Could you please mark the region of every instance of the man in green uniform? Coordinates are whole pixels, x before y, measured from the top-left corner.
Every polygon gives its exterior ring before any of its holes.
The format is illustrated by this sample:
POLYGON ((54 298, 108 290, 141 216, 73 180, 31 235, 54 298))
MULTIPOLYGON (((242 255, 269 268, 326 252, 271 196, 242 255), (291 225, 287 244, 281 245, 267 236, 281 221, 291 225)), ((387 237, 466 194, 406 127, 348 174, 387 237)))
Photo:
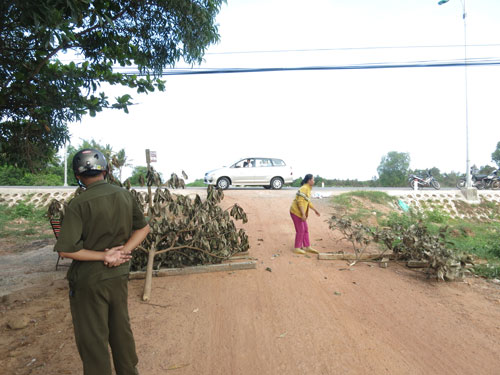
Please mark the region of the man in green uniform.
POLYGON ((54 249, 62 257, 74 259, 67 274, 70 290, 70 303, 76 342, 83 365, 85 375, 111 375, 112 370, 108 348, 108 343, 111 348, 114 365, 117 375, 138 375, 136 367, 138 360, 136 353, 134 340, 129 320, 127 302, 128 292, 127 288, 130 254, 146 237, 150 229, 136 201, 127 190, 107 183, 104 178, 108 170, 107 161, 101 152, 91 149, 85 149, 78 152, 73 159, 73 169, 79 184, 86 186, 86 190, 72 200, 66 210, 59 237, 54 249))

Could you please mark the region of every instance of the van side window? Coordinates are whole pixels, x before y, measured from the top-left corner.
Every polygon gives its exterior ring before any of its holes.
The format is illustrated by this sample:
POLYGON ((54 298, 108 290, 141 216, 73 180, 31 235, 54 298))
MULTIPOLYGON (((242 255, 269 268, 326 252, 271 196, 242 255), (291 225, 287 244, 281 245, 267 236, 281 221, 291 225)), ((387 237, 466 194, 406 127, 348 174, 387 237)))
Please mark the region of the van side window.
POLYGON ((279 159, 272 159, 272 164, 275 166, 285 166, 285 164, 283 160, 279 159))
POLYGON ((238 162, 233 165, 232 168, 241 168, 245 165, 242 164, 244 164, 244 160, 242 160, 238 162))
POLYGON ((260 167, 268 167, 272 166, 271 160, 269 159, 257 159, 257 166, 260 167))

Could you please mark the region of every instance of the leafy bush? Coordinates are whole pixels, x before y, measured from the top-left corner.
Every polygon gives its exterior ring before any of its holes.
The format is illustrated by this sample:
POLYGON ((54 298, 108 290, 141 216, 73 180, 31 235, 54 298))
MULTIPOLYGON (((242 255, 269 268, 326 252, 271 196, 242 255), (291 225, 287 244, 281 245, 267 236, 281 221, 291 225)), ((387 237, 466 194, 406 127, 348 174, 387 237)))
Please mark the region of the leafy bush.
POLYGON ((0 185, 5 186, 13 186, 20 185, 20 181, 24 178, 25 173, 28 173, 22 169, 17 168, 10 166, 0 166, 0 185))
POLYGON ((404 214, 401 214, 397 212, 391 212, 387 217, 382 223, 382 226, 388 227, 399 226, 405 228, 423 221, 424 219, 423 215, 417 211, 418 212, 411 210, 404 214))
POLYGON ((433 223, 442 224, 447 222, 450 218, 450 216, 441 210, 437 209, 439 208, 435 208, 432 210, 428 210, 424 212, 424 215, 427 220, 433 223))
POLYGON ((62 177, 58 175, 52 174, 26 174, 23 179, 23 185, 28 186, 62 186, 64 182, 62 177))
POLYGON ((34 207, 23 202, 18 202, 14 207, 13 205, 12 211, 11 211, 14 217, 28 218, 32 216, 34 211, 34 207))
POLYGON ((9 166, 0 166, 0 185, 3 186, 59 186, 63 185, 63 178, 60 174, 56 174, 54 169, 48 170, 35 174, 31 173, 26 170, 9 166))
POLYGON ((42 208, 36 208, 33 204, 27 203, 24 201, 19 201, 17 204, 11 207, 6 207, 3 213, 6 217, 6 219, 11 221, 17 219, 22 218, 34 221, 42 221, 46 220, 45 210, 42 208))

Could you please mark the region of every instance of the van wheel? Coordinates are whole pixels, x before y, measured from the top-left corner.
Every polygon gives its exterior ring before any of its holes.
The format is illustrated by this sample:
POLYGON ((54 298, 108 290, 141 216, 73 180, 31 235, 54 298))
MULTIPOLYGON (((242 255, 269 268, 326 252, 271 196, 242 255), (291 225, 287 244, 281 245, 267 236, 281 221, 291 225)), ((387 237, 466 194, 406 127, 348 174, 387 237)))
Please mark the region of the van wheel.
POLYGON ((271 181, 271 185, 272 189, 277 190, 281 189, 283 186, 283 180, 279 177, 274 177, 271 181))
POLYGON ((229 188, 230 184, 230 183, 229 179, 225 177, 221 177, 217 182, 217 188, 222 189, 220 190, 225 190, 229 188))

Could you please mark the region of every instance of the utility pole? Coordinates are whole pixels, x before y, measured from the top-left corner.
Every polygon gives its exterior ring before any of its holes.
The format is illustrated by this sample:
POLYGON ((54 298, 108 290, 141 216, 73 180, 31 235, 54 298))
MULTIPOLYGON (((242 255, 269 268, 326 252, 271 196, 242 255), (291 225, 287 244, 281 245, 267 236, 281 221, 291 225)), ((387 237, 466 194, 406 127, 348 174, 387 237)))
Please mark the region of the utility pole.
MULTIPOLYGON (((467 200, 477 200, 477 190, 472 188, 472 182, 470 168, 469 145, 469 124, 468 101, 468 81, 467 46, 467 23, 466 0, 460 0, 462 7, 462 13, 464 36, 464 56, 465 100, 465 116, 466 138, 466 185, 465 190, 466 191, 462 190, 467 200)), ((437 5, 442 5, 450 1, 448 0, 440 0, 437 5)))

